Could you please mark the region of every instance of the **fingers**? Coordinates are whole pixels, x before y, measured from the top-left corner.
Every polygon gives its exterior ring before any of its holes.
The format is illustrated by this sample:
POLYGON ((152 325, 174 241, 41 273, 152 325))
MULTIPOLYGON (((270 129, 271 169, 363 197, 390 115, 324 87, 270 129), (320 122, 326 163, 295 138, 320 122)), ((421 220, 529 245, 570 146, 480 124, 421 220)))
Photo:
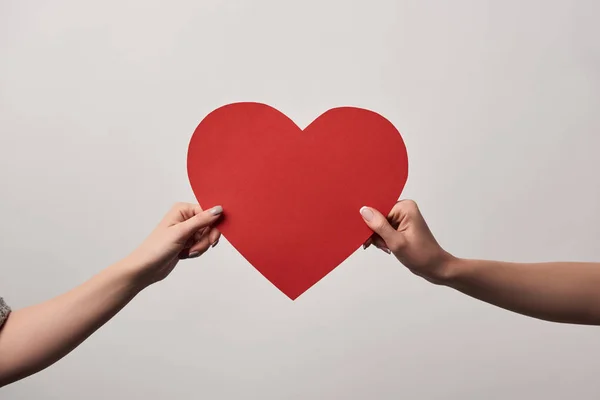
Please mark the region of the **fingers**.
POLYGON ((189 203, 180 202, 174 204, 169 211, 165 216, 161 222, 160 225, 165 227, 169 227, 185 221, 194 216, 202 212, 202 208, 197 204, 193 204, 189 203))
POLYGON ((361 215, 366 224, 377 234, 378 234, 383 241, 387 244, 387 248, 391 248, 390 244, 394 243, 396 239, 397 232, 390 224, 386 218, 378 211, 372 208, 368 207, 362 207, 360 210, 361 215))
POLYGON ((203 235, 209 236, 209 242, 212 247, 216 246, 218 242, 221 235, 220 231, 212 226, 207 227, 202 229, 198 231, 194 234, 192 238, 192 242, 189 247, 191 247, 195 243, 201 240, 203 235))
POLYGON ((206 234, 204 236, 189 249, 188 258, 194 258, 198 257, 207 251, 208 249, 211 245, 210 241, 209 236, 210 235, 206 234))
POLYGON ((195 234, 189 239, 190 245, 187 247, 190 247, 197 242, 201 240, 203 236, 207 231, 211 229, 210 225, 209 227, 199 229, 199 230, 195 232, 195 234))
POLYGON ((422 218, 420 212, 419 208, 416 202, 412 200, 406 199, 397 202, 390 212, 388 216, 388 220, 394 229, 402 230, 400 226, 402 221, 414 220, 416 218, 422 218))
POLYGON ((390 249, 388 249, 387 245, 383 240, 378 234, 375 233, 365 241, 363 245, 363 249, 366 249, 373 245, 377 248, 388 254, 392 254, 390 249))
POLYGON ((221 232, 214 228, 208 227, 198 231, 191 237, 183 250, 179 253, 178 258, 180 259, 195 258, 203 254, 211 247, 215 247, 220 239, 221 232))
POLYGON ((206 211, 201 211, 188 219, 173 226, 177 232, 180 239, 185 239, 185 241, 201 229, 209 226, 217 221, 223 212, 222 206, 216 206, 206 211))
POLYGON ((217 245, 221 235, 220 231, 218 229, 212 228, 209 233, 209 242, 211 245, 211 247, 215 247, 217 245))
POLYGON ((374 236, 376 237, 373 237, 372 241, 375 247, 376 247, 384 252, 388 254, 391 254, 391 250, 387 247, 387 245, 383 239, 377 235, 374 236))

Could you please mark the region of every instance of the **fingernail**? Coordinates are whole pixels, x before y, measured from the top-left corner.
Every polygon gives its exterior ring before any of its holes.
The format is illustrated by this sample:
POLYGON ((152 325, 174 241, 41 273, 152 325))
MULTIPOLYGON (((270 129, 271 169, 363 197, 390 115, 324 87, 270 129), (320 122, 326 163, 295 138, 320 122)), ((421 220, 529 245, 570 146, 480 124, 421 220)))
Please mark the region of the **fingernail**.
POLYGON ((219 241, 219 239, 218 239, 210 246, 214 248, 218 243, 219 241))
POLYGON ((213 215, 218 215, 222 213, 223 212, 223 208, 220 206, 216 206, 212 208, 211 208, 209 212, 213 215))
POLYGON ((363 243, 363 246, 362 244, 364 251, 367 247, 366 243, 363 243))
POLYGON ((391 250, 390 250, 386 248, 380 248, 381 250, 388 254, 391 254, 391 250))
POLYGON ((196 251, 197 252, 193 252, 188 255, 188 258, 195 258, 199 256, 200 254, 200 252, 196 251))
POLYGON ((365 206, 360 209, 360 212, 363 218, 367 221, 371 221, 374 216, 374 215, 371 209, 365 206))

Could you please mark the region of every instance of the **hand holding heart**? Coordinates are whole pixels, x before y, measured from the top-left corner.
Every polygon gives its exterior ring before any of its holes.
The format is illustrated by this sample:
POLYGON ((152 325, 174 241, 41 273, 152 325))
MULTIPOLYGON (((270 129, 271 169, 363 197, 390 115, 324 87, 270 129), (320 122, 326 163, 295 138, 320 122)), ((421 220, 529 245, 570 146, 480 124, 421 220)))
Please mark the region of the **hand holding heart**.
POLYGON ((369 207, 363 207, 360 211, 366 223, 375 233, 365 242, 365 248, 372 244, 381 249, 390 250, 398 259, 404 265, 413 273, 424 278, 433 283, 440 284, 445 282, 449 275, 449 267, 454 257, 442 249, 434 237, 415 202, 411 200, 404 200, 399 202, 394 206, 386 219, 379 211, 369 207))
POLYGON ((126 260, 123 264, 128 266, 135 275, 137 282, 144 286, 154 283, 163 279, 174 269, 180 259, 196 258, 218 243, 220 232, 214 226, 221 216, 223 209, 217 206, 205 211, 198 205, 186 203, 177 203, 172 208, 149 236, 126 260))
MULTIPOLYGON (((139 279, 147 285, 164 279, 174 268, 180 259, 196 258, 218 243, 221 234, 215 226, 224 212, 220 206, 204 211, 197 205, 177 202, 140 247, 129 256, 127 265, 132 265, 139 279)), ((360 208, 360 213, 366 224, 374 232, 364 245, 366 249, 372 244, 380 249, 389 250, 412 272, 434 283, 443 283, 448 275, 448 269, 453 257, 440 247, 427 225, 416 203, 411 200, 404 200, 397 203, 386 218, 376 209, 369 207, 360 208)))

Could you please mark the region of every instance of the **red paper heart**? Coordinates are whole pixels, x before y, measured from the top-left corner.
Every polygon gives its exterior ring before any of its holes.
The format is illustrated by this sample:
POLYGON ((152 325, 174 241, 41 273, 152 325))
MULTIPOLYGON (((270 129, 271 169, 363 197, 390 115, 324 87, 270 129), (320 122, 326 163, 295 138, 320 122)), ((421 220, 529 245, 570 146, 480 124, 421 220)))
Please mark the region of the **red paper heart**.
POLYGON ((366 241, 372 233, 360 216, 359 209, 366 204, 387 213, 398 199, 407 179, 408 165, 406 149, 400 134, 388 120, 374 112, 358 108, 344 107, 329 110, 316 119, 303 131, 289 118, 272 107, 257 103, 234 103, 217 109, 204 118, 193 134, 188 151, 188 175, 198 202, 204 208, 220 205, 224 207, 224 217, 219 228, 232 245, 264 276, 291 299, 295 299, 330 272, 366 241))

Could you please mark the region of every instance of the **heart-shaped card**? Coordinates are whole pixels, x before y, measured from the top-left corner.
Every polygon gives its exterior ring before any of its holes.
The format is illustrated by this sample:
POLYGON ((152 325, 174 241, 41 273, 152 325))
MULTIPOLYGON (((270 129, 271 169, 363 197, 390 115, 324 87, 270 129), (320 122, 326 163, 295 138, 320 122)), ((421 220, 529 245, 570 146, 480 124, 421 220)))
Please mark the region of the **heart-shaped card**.
POLYGON ((196 198, 204 209, 217 205, 223 205, 224 216, 219 228, 228 241, 263 275, 291 299, 295 299, 335 268, 365 242, 372 233, 362 219, 358 209, 366 205, 376 208, 386 215, 398 199, 409 175, 406 148, 400 133, 387 119, 372 111, 351 107, 329 109, 303 130, 284 114, 265 104, 247 102, 226 105, 215 110, 204 118, 194 132, 188 150, 188 176, 196 198))

